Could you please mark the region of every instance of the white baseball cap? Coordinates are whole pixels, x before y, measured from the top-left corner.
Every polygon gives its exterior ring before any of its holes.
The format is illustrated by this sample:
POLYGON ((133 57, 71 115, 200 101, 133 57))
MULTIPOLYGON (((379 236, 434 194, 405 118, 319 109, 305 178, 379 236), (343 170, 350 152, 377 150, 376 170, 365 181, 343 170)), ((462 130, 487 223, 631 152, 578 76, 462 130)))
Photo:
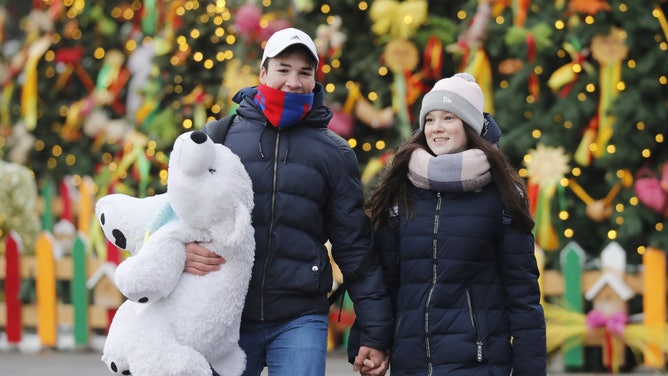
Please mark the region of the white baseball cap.
POLYGON ((287 28, 276 32, 269 38, 265 46, 261 62, 261 67, 267 58, 274 58, 288 47, 297 44, 301 44, 308 48, 309 51, 315 59, 317 65, 319 61, 315 44, 309 35, 302 31, 294 28, 287 28))

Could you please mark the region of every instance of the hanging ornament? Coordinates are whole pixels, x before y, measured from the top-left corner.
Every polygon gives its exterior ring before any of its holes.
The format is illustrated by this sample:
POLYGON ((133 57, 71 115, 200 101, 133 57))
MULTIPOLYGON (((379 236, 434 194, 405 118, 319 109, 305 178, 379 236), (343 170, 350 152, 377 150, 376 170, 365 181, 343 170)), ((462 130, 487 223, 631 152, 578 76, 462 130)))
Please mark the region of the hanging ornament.
POLYGON ((313 0, 292 0, 291 2, 293 7, 296 11, 300 13, 305 12, 307 13, 312 11, 315 7, 314 2, 313 0))
POLYGON ((348 95, 341 110, 345 113, 353 113, 357 119, 368 125, 372 128, 379 129, 389 128, 393 123, 394 115, 394 111, 392 107, 387 107, 380 109, 376 107, 363 97, 358 84, 351 84, 348 95))
MULTIPOLYGON (((515 26, 511 27, 505 37, 505 42, 510 46, 525 43, 527 48, 527 61, 531 66, 535 62, 537 54, 542 50, 551 46, 552 44, 551 38, 552 30, 550 26, 544 23, 539 23, 528 29, 515 26)), ((532 68, 529 78, 528 86, 530 94, 536 98, 539 96, 539 90, 538 77, 532 68)))
POLYGON ((665 162, 662 169, 662 174, 660 178, 655 174, 653 170, 646 166, 639 169, 636 174, 636 178, 634 184, 634 190, 640 202, 653 211, 668 217, 668 162, 665 162))
POLYGON ((258 37, 260 33, 261 27, 260 23, 262 16, 262 10, 256 5, 252 3, 248 3, 243 5, 237 9, 234 19, 234 24, 236 33, 241 36, 249 39, 258 37))
POLYGON ((69 83, 69 79, 74 72, 89 93, 95 89, 95 84, 88 74, 86 70, 81 63, 84 53, 84 49, 82 45, 71 47, 58 49, 55 53, 55 61, 59 68, 63 68, 54 86, 54 90, 59 90, 69 83))
POLYGON ((21 92, 21 115, 27 129, 31 131, 35 129, 37 122, 37 107, 38 97, 37 88, 38 78, 37 65, 39 61, 51 45, 52 41, 50 36, 43 36, 32 43, 28 48, 28 56, 23 69, 25 78, 21 92))
POLYGON ((348 138, 352 136, 353 132, 354 124, 352 115, 350 113, 346 113, 341 110, 340 105, 333 105, 329 106, 332 110, 333 115, 328 125, 328 128, 340 136, 344 138, 348 138))
POLYGON ((603 153, 607 144, 613 133, 614 116, 611 114, 613 101, 617 96, 619 92, 618 83, 621 79, 621 64, 628 54, 628 48, 625 44, 625 31, 614 27, 607 36, 597 36, 592 39, 591 49, 592 55, 600 64, 600 93, 598 113, 599 113, 599 127, 596 140, 597 146, 593 151, 595 157, 600 157, 603 153))
POLYGON ((487 28, 492 12, 491 4, 487 1, 481 1, 478 5, 476 12, 471 21, 469 26, 459 36, 456 44, 448 46, 448 51, 461 55, 459 70, 471 74, 476 80, 482 89, 485 99, 485 112, 492 113, 494 112, 492 84, 492 72, 489 59, 484 49, 484 43, 487 37, 487 28))
POLYGON ((572 61, 560 67, 552 73, 547 83, 553 92, 559 92, 559 96, 562 98, 566 96, 570 91, 572 87, 577 81, 580 74, 583 70, 589 73, 593 73, 593 66, 586 60, 589 55, 589 50, 582 48, 578 40, 574 38, 573 43, 565 42, 563 45, 563 49, 567 51, 572 60, 572 61))
POLYGON ((182 100, 183 105, 192 108, 192 114, 193 124, 195 129, 201 129, 206 122, 206 108, 209 108, 213 102, 213 97, 205 91, 201 85, 199 85, 194 88, 192 92, 185 96, 182 100))
POLYGON ((364 186, 370 185, 387 164, 390 158, 394 155, 391 151, 387 151, 380 156, 372 158, 368 161, 363 170, 361 174, 361 181, 364 186))
POLYGON ((340 16, 334 16, 329 18, 328 19, 328 23, 319 25, 316 30, 316 36, 314 40, 319 58, 319 66, 317 72, 317 81, 321 82, 325 80, 325 73, 322 68, 324 64, 328 63, 340 57, 342 52, 343 46, 347 38, 346 34, 340 31, 343 22, 340 16))
POLYGON ((514 26, 520 27, 524 27, 526 20, 529 6, 531 1, 529 0, 512 0, 513 18, 513 22, 514 26))
POLYGON ((392 126, 394 119, 394 111, 391 107, 379 108, 370 103, 369 101, 362 97, 361 97, 355 102, 354 113, 357 118, 364 123, 375 129, 383 129, 392 126))
POLYGON ((588 156, 579 155, 578 162, 587 167, 592 159, 602 156, 605 151, 608 142, 613 134, 613 126, 615 119, 612 113, 612 105, 619 92, 617 84, 621 79, 621 63, 627 57, 628 49, 624 42, 625 34, 622 29, 612 28, 607 36, 600 35, 593 37, 591 45, 592 56, 598 61, 600 66, 599 75, 600 79, 599 88, 600 93, 598 109, 595 115, 596 120, 591 122, 580 144, 577 149, 588 156), (594 135, 595 139, 591 140, 594 135))
POLYGON ((218 98, 217 103, 224 103, 227 110, 231 110, 237 106, 232 99, 237 92, 243 88, 258 85, 258 76, 249 65, 242 65, 241 59, 235 59, 229 61, 225 66, 225 71, 219 93, 217 94, 218 98))
POLYGON ((141 23, 142 27, 142 30, 145 35, 152 36, 154 35, 157 27, 158 17, 157 0, 144 0, 143 2, 141 23))
POLYGON ((392 88, 392 102, 394 110, 398 117, 400 126, 400 139, 407 139, 412 132, 411 127, 410 115, 408 107, 408 82, 413 74, 412 73, 417 67, 419 63, 419 53, 418 49, 412 41, 396 38, 391 40, 387 43, 382 57, 385 64, 389 67, 393 74, 394 80, 392 88))
POLYGON ((527 168, 529 200, 531 210, 534 215, 536 223, 535 232, 536 242, 543 250, 550 251, 556 250, 559 244, 558 238, 551 220, 552 217, 550 208, 552 199, 557 191, 557 188, 561 180, 569 170, 568 162, 570 158, 565 153, 563 147, 548 147, 542 144, 538 144, 536 149, 532 149, 529 153, 529 157, 525 163, 527 168))
POLYGON ((653 13, 658 20, 659 23, 664 33, 664 38, 668 40, 668 22, 666 18, 666 16, 662 8, 657 3, 654 7, 654 13, 653 13))
POLYGON ((576 196, 582 200, 586 205, 586 213, 589 218, 597 222, 601 222, 610 218, 613 212, 612 202, 621 188, 621 183, 616 183, 604 199, 595 200, 573 179, 569 179, 569 186, 576 196))
POLYGON ((610 11, 611 9, 610 4, 605 0, 570 0, 568 7, 569 11, 576 13, 580 13, 589 15, 593 15, 601 11, 610 11))
POLYGON ((524 65, 523 60, 514 58, 509 58, 500 62, 497 68, 499 72, 504 75, 512 75, 520 71, 524 65))
POLYGON ((391 38, 395 38, 408 39, 412 37, 418 28, 428 20, 428 16, 427 12, 428 6, 427 1, 423 0, 409 0, 401 2, 393 0, 377 0, 372 3, 370 10, 370 16, 373 22, 372 31, 379 36, 387 36, 391 38))

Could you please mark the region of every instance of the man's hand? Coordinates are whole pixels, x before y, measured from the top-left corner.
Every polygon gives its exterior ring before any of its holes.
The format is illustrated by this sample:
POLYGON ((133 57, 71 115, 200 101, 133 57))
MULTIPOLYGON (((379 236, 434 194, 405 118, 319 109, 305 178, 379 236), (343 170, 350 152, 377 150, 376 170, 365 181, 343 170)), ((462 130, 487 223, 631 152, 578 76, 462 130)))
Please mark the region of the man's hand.
POLYGON ((358 354, 355 358, 352 371, 357 372, 359 371, 361 376, 383 376, 387 371, 389 363, 389 358, 387 353, 367 346, 360 346, 358 354))
POLYGON ((188 243, 186 246, 186 261, 184 271, 196 275, 205 275, 210 272, 220 270, 221 265, 225 263, 225 259, 197 243, 188 243))

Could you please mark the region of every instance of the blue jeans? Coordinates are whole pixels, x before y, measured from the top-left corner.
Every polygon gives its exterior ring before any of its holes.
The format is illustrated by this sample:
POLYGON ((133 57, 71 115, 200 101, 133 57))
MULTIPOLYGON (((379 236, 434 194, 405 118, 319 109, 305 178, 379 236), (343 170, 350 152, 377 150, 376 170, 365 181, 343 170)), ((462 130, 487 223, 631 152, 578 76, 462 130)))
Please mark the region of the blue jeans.
POLYGON ((328 325, 327 315, 307 315, 288 321, 273 323, 242 323, 239 344, 246 354, 247 358, 247 365, 243 376, 259 376, 266 365, 271 376, 324 376, 326 368, 328 325))

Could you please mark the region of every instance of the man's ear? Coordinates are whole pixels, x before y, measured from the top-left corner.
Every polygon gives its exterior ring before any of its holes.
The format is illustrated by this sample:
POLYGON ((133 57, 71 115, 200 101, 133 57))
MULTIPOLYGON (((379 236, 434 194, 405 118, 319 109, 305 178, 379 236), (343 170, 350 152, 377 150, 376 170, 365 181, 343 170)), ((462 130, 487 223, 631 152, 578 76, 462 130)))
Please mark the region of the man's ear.
POLYGON ((266 74, 267 74, 266 70, 264 66, 262 66, 260 72, 259 76, 259 80, 260 84, 264 85, 266 81, 266 74))

